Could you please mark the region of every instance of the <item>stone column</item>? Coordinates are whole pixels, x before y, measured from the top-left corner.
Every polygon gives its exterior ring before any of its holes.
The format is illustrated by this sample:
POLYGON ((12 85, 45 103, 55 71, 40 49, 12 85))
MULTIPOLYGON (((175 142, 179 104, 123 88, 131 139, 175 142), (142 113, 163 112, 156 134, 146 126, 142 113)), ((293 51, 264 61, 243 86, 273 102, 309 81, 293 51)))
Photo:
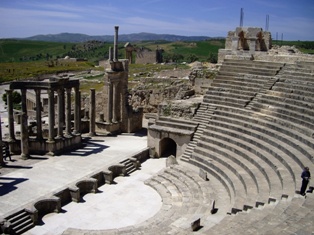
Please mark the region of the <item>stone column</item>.
POLYGON ((55 131, 54 132, 55 118, 55 109, 54 104, 55 106, 54 97, 54 91, 53 89, 49 89, 48 92, 48 110, 49 128, 48 141, 46 142, 53 143, 54 143, 55 131))
POLYGON ((79 87, 75 87, 74 89, 75 91, 75 95, 74 118, 74 134, 79 135, 80 133, 80 124, 81 118, 80 114, 81 110, 81 95, 79 89, 79 87))
POLYGON ((9 142, 13 142, 15 141, 14 126, 13 106, 12 94, 13 90, 9 89, 10 90, 6 90, 7 98, 7 104, 8 118, 9 136, 9 142))
POLYGON ((71 135, 71 88, 67 88, 66 91, 66 136, 70 137, 71 135))
POLYGON ((21 158, 24 159, 28 159, 29 157, 29 146, 28 139, 29 141, 28 126, 27 107, 26 104, 26 89, 21 89, 22 108, 21 121, 21 158))
POLYGON ((57 138, 62 138, 63 136, 64 118, 64 90, 65 89, 61 88, 57 90, 58 96, 58 129, 57 138))
POLYGON ((113 61, 113 48, 111 47, 109 47, 109 61, 113 61))
POLYGON ((119 85, 115 82, 114 84, 113 82, 113 92, 112 96, 113 98, 112 113, 112 122, 115 123, 117 122, 117 110, 118 112, 117 107, 118 102, 117 91, 117 85, 119 85))
POLYGON ((115 26, 115 30, 114 41, 114 62, 117 62, 118 60, 118 32, 119 26, 115 26))
POLYGON ((112 98, 113 94, 113 87, 112 89, 113 84, 110 82, 108 82, 108 99, 107 114, 107 120, 110 124, 112 120, 112 108, 113 96, 112 98))
POLYGON ((41 113, 42 109, 41 98, 41 90, 39 89, 35 89, 36 99, 36 113, 37 129, 37 139, 43 139, 42 132, 42 120, 41 113))
POLYGON ((0 152, 0 168, 5 165, 5 163, 3 159, 3 153, 2 148, 3 150, 2 134, 1 118, 1 117, 0 115, 0 149, 1 147, 0 152))
POLYGON ((95 136, 95 127, 96 111, 96 105, 95 98, 96 100, 95 94, 95 90, 96 89, 92 88, 90 90, 90 106, 89 111, 90 115, 89 122, 90 125, 89 126, 90 131, 89 134, 91 136, 95 136))

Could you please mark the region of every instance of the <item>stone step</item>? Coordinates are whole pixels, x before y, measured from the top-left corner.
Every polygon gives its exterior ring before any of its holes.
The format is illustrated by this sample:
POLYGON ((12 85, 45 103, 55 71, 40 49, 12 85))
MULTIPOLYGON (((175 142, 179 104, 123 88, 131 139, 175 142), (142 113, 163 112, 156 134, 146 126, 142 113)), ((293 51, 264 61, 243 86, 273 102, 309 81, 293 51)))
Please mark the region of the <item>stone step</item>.
POLYGON ((191 124, 191 123, 189 124, 181 122, 181 118, 179 122, 177 121, 172 121, 160 120, 158 119, 155 124, 155 125, 168 127, 180 129, 192 131, 196 130, 195 129, 197 124, 191 124))
POLYGON ((8 222, 10 222, 12 226, 12 230, 17 234, 21 234, 34 227, 34 224, 30 216, 25 210, 20 210, 22 211, 18 211, 5 218, 8 222))
POLYGON ((230 123, 230 119, 223 117, 218 118, 220 119, 211 120, 211 122, 209 125, 210 131, 215 130, 229 135, 247 141, 256 145, 262 146, 269 149, 268 151, 276 158, 287 167, 292 174, 293 168, 297 171, 292 176, 295 180, 295 174, 299 174, 299 170, 303 168, 304 165, 310 164, 310 162, 305 159, 302 161, 300 161, 299 157, 302 153, 298 152, 296 149, 291 147, 284 142, 282 142, 271 135, 264 134, 263 131, 259 132, 254 129, 252 129, 248 126, 242 127, 241 122, 235 123, 236 122, 230 123))
POLYGON ((303 103, 303 107, 300 102, 295 102, 291 101, 283 102, 280 101, 275 99, 267 94, 264 94, 259 97, 258 102, 256 102, 256 108, 259 108, 268 109, 273 112, 281 113, 286 114, 285 120, 291 120, 294 122, 293 118, 297 121, 299 120, 300 124, 304 123, 305 126, 309 126, 309 128, 313 129, 313 119, 314 111, 312 110, 308 107, 308 102, 307 104, 303 103))
POLYGON ((189 227, 191 222, 195 216, 202 216, 210 213, 211 207, 212 194, 210 190, 210 183, 202 180, 191 171, 177 165, 166 169, 145 182, 147 184, 158 190, 163 200, 163 206, 161 211, 151 218, 140 224, 119 230, 120 234, 124 234, 127 232, 133 232, 140 231, 146 234, 151 234, 151 232, 156 230, 162 227, 162 231, 172 231, 178 233, 189 227))
POLYGON ((239 84, 234 84, 230 83, 226 84, 217 82, 217 83, 212 86, 213 87, 217 89, 229 89, 234 90, 241 89, 242 91, 246 91, 259 92, 260 88, 261 90, 263 86, 258 85, 256 86, 252 86, 249 84, 244 85, 237 83, 239 84))
POLYGON ((264 68, 266 69, 260 68, 256 68, 238 67, 231 67, 225 66, 227 67, 223 67, 218 73, 219 75, 222 74, 228 74, 233 75, 233 74, 237 76, 237 75, 242 74, 263 75, 261 76, 274 76, 276 75, 278 71, 275 67, 275 69, 270 69, 264 68))
POLYGON ((225 84, 230 85, 232 85, 240 87, 257 87, 261 88, 265 83, 267 80, 263 81, 265 82, 260 82, 248 80, 243 80, 237 79, 233 80, 227 79, 216 79, 212 82, 211 86, 216 87, 216 86, 220 87, 224 87, 225 84))
POLYGON ((286 92, 276 90, 277 86, 276 86, 271 90, 270 90, 267 92, 268 94, 273 96, 282 97, 284 99, 286 98, 294 100, 306 101, 309 102, 314 103, 314 99, 311 92, 309 95, 302 95, 294 93, 291 93, 291 90, 290 90, 286 92))
POLYGON ((231 186, 231 190, 233 190, 235 199, 234 203, 229 213, 236 213, 239 211, 245 210, 247 208, 253 208, 256 203, 256 199, 258 196, 257 192, 253 188, 248 194, 246 182, 245 181, 240 173, 238 174, 236 173, 226 166, 217 161, 214 161, 207 158, 202 158, 204 152, 198 151, 199 152, 194 152, 192 157, 196 160, 204 163, 208 167, 220 174, 231 186))
POLYGON ((286 79, 281 79, 277 82, 276 86, 282 88, 291 89, 293 93, 299 93, 308 92, 313 93, 314 91, 314 87, 309 85, 296 82, 295 82, 291 79, 292 80, 286 79))
POLYGON ((217 87, 210 87, 206 92, 206 94, 217 94, 221 93, 222 94, 229 95, 230 93, 245 96, 255 96, 257 92, 256 91, 248 90, 239 90, 237 86, 236 89, 225 88, 217 87))
POLYGON ((224 80, 239 81, 253 83, 251 82, 258 83, 264 83, 272 78, 268 76, 256 75, 246 74, 238 75, 234 75, 228 71, 228 73, 224 73, 224 72, 217 74, 216 78, 214 79, 221 80, 219 79, 224 80))
POLYGON ((220 107, 221 106, 236 107, 241 108, 245 107, 248 102, 248 100, 240 100, 229 98, 213 96, 209 96, 205 95, 203 101, 203 102, 208 103, 215 104, 215 105, 220 107))
POLYGON ((276 135, 276 138, 278 138, 285 142, 285 141, 289 140, 289 145, 293 146, 305 155, 310 161, 314 162, 314 157, 308 152, 312 152, 314 148, 313 142, 306 136, 302 133, 289 129, 284 126, 277 123, 275 119, 271 116, 266 114, 262 114, 242 109, 239 109, 234 107, 220 106, 220 109, 216 111, 216 115, 223 116, 233 119, 231 122, 236 121, 234 122, 240 121, 250 123, 253 129, 258 128, 264 129, 264 133, 269 133, 269 135, 276 135), (298 142, 298 144, 294 144, 294 142, 298 142), (298 147, 300 145, 303 147, 298 147))
POLYGON ((130 159, 126 159, 118 163, 125 165, 126 170, 126 174, 129 175, 135 171, 137 170, 134 165, 131 161, 130 159))
POLYGON ((256 60, 252 61, 251 60, 235 59, 224 59, 223 65, 224 64, 228 65, 243 66, 251 66, 267 68, 275 68, 280 69, 282 66, 283 68, 283 63, 276 62, 272 62, 270 63, 267 61, 260 61, 256 60))
POLYGON ((250 162, 261 171, 269 186, 268 187, 270 190, 269 197, 277 200, 281 197, 283 193, 282 182, 282 175, 278 172, 276 167, 273 163, 268 161, 265 157, 258 153, 254 153, 246 144, 244 145, 240 142, 233 143, 233 141, 220 139, 217 135, 212 136, 214 137, 206 136, 203 141, 208 143, 212 143, 222 148, 226 148, 237 153, 236 157, 240 159, 243 158, 250 162))
POLYGON ((195 152, 199 153, 200 150, 205 153, 204 156, 210 158, 208 159, 213 159, 220 162, 229 168, 235 168, 232 170, 238 174, 241 174, 249 186, 246 187, 248 191, 255 190, 258 195, 256 202, 255 207, 262 206, 267 203, 269 198, 270 192, 270 186, 268 181, 269 179, 264 176, 260 169, 246 159, 241 157, 236 156, 234 153, 227 149, 223 149, 216 145, 211 143, 200 141, 198 146, 195 151, 195 152))
POLYGON ((314 120, 307 112, 299 113, 292 110, 294 109, 276 107, 263 103, 263 99, 259 99, 250 105, 252 111, 254 111, 262 113, 267 113, 271 112, 274 119, 279 120, 276 122, 282 123, 286 123, 284 124, 292 129, 297 130, 300 132, 307 133, 307 135, 312 136, 314 133, 314 126, 313 122, 314 120))
MULTIPOLYGON (((258 155, 263 154, 263 156, 271 156, 274 162, 279 161, 276 164, 275 170, 282 169, 287 171, 287 175, 292 179, 295 185, 295 173, 293 169, 300 171, 300 167, 294 167, 295 163, 293 160, 285 156, 284 152, 278 149, 274 148, 268 142, 263 142, 262 138, 258 139, 251 135, 241 132, 232 130, 227 127, 216 126, 210 125, 206 133, 206 137, 210 136, 234 143, 238 145, 239 144, 243 145, 247 149, 249 149, 253 153, 257 153, 258 155)), ((267 138, 267 136, 264 137, 267 138)))

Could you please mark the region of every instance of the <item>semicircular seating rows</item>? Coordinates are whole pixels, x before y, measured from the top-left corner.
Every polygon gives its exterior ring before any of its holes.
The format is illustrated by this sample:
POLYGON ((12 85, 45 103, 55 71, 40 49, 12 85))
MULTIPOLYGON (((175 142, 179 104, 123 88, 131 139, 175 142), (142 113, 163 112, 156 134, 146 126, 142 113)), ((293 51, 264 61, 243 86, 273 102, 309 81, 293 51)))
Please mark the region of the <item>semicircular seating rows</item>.
MULTIPOLYGON (((300 62, 289 64, 259 61, 226 59, 222 65, 220 71, 207 92, 193 120, 199 123, 192 139, 179 161, 180 165, 167 168, 145 183, 153 188, 162 196, 163 206, 157 214, 143 223, 125 228, 101 231, 85 231, 85 234, 191 234, 190 224, 197 218, 201 218, 201 228, 192 234, 312 234, 314 230, 314 197, 311 193, 305 198, 298 194, 301 183, 300 175, 304 166, 314 169, 314 69, 313 63, 300 62), (195 174, 199 171, 206 172, 209 181, 203 181, 195 174), (213 213, 213 201, 218 212, 213 213)), ((69 229, 63 234, 73 234, 78 231, 69 229)), ((312 192, 314 187, 310 186, 308 192, 312 192)))
MULTIPOLYGON (((269 63, 259 61, 225 60, 218 75, 204 97, 204 103, 215 108, 207 123, 202 135, 198 140, 193 153, 188 157, 182 159, 207 171, 211 177, 219 177, 219 180, 227 185, 226 192, 231 192, 232 201, 233 203, 227 216, 213 227, 203 230, 204 234, 240 234, 310 234, 314 231, 313 218, 314 200, 312 194, 305 199, 296 193, 301 185, 300 175, 304 166, 308 166, 313 170, 314 156, 314 65, 298 63, 294 64, 269 63)), ((310 191, 314 190, 310 186, 310 191)))

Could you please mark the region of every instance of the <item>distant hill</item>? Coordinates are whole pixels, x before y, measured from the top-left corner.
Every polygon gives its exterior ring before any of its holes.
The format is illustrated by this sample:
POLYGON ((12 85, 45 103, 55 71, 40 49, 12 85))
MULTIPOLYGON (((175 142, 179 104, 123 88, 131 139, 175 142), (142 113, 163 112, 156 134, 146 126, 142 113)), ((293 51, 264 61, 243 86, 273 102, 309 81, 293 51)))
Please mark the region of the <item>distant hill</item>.
MULTIPOLYGON (((114 35, 92 36, 84 34, 72 33, 61 33, 59 34, 37 35, 30 37, 24 38, 22 39, 36 41, 59 42, 71 42, 75 43, 95 40, 102 41, 113 42, 114 39, 114 35)), ((147 33, 143 32, 141 33, 123 34, 119 35, 119 41, 125 42, 144 41, 160 40, 171 41, 204 41, 202 40, 212 39, 211 37, 201 36, 184 36, 168 34, 159 34, 147 33)), ((217 37, 221 39, 224 37, 217 37)))

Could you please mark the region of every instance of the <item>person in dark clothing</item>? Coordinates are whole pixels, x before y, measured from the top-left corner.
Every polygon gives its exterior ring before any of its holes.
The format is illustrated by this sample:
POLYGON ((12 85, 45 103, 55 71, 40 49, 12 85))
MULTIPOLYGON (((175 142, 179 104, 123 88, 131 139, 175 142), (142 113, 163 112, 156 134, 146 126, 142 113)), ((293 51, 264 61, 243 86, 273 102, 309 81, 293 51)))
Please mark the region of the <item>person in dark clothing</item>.
POLYGON ((306 189, 310 179, 311 175, 308 167, 305 167, 301 175, 302 180, 302 184, 301 188, 300 193, 302 196, 305 196, 306 189))

